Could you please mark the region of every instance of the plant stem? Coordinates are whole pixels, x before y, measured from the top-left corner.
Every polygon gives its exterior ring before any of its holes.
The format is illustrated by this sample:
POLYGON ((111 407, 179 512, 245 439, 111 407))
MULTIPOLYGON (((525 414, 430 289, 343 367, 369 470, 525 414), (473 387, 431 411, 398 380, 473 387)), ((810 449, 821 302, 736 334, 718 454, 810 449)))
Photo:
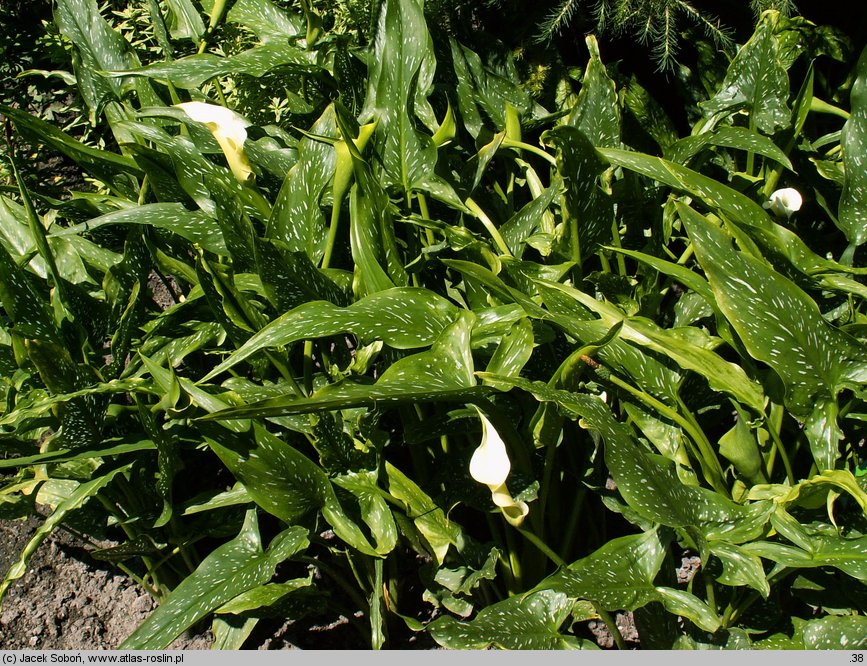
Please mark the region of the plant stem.
POLYGON ((541 539, 530 531, 520 528, 516 528, 521 535, 531 543, 553 563, 559 567, 564 567, 568 564, 541 539))
POLYGON ((599 607, 596 603, 592 603, 595 611, 603 621, 614 640, 615 644, 619 650, 627 650, 628 648, 616 622, 609 612, 599 607))
POLYGON ((513 256, 505 241, 492 221, 482 209, 469 197, 465 202, 466 205, 481 222, 488 232, 502 255, 509 257, 513 256))
POLYGON ((698 447, 700 451, 699 462, 707 480, 714 489, 728 498, 729 492, 724 483, 722 470, 709 442, 701 430, 695 425, 676 411, 652 396, 631 385, 612 374, 607 378, 611 383, 625 390, 667 418, 679 424, 688 434, 698 447))

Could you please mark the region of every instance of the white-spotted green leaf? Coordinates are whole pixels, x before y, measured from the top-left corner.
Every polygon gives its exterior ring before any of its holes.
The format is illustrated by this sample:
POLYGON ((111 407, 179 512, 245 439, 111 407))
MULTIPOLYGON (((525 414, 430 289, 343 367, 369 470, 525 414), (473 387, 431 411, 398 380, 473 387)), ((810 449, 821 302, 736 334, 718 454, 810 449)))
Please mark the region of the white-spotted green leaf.
POLYGON ((749 415, 735 402, 733 406, 737 413, 737 419, 734 426, 719 438, 719 451, 721 455, 732 463, 739 476, 751 485, 764 483, 768 482, 764 473, 764 461, 762 457, 758 442, 749 425, 749 415))
MULTIPOLYGON (((107 71, 135 69, 141 65, 131 46, 120 33, 112 29, 100 14, 99 8, 95 0, 58 0, 53 18, 60 30, 75 46, 75 55, 73 59, 78 87, 89 110, 91 123, 95 123, 97 111, 108 102, 119 102, 125 93, 131 90, 137 95, 138 103, 143 106, 160 105, 161 101, 146 80, 126 82, 103 75, 107 71)), ((118 105, 109 104, 105 109, 106 116, 119 144, 129 143, 129 136, 116 125, 125 115, 118 105)))
POLYGON ((542 581, 536 588, 566 593, 570 598, 585 599, 606 610, 635 610, 653 602, 660 602, 671 612, 685 617, 707 631, 715 631, 720 625, 719 618, 713 614, 704 602, 690 594, 654 584, 655 579, 665 558, 667 544, 655 530, 613 539, 590 555, 571 564, 542 581))
POLYGON ((293 395, 263 401, 240 407, 235 407, 206 418, 222 419, 257 418, 365 406, 380 407, 417 402, 447 400, 469 400, 487 391, 475 383, 470 345, 473 316, 471 312, 462 311, 460 316, 450 325, 445 328, 429 350, 404 357, 392 364, 374 384, 346 380, 325 386, 306 398, 297 398, 293 395))
POLYGON ((0 112, 14 123, 16 130, 31 140, 46 145, 70 158, 91 175, 125 195, 132 195, 135 190, 134 178, 141 177, 142 171, 131 158, 105 150, 100 150, 84 144, 49 122, 18 109, 0 105, 0 112))
MULTIPOLYGON (((365 164, 357 167, 359 181, 352 188, 350 194, 350 244, 358 282, 357 292, 362 296, 385 291, 397 286, 384 267, 388 264, 383 240, 383 231, 386 226, 391 227, 390 215, 387 209, 388 197, 369 175, 365 164)), ((401 279, 402 287, 405 281, 401 279)))
MULTIPOLYGON (((717 304, 739 336, 750 355, 766 363, 777 372, 786 387, 785 403, 798 416, 825 414, 825 405, 832 403, 843 386, 849 382, 860 383, 867 379, 867 346, 825 321, 815 302, 795 284, 753 257, 735 250, 728 235, 708 220, 688 207, 678 204, 678 211, 687 228, 699 261, 713 290, 717 304)), ((821 470, 832 469, 838 453, 830 438, 812 437, 813 455, 821 470)), ((834 429, 833 422, 828 422, 828 428, 834 429)))
POLYGON ((486 607, 470 622, 460 622, 449 616, 442 617, 429 624, 427 629, 439 644, 449 649, 466 650, 476 650, 494 647, 501 649, 520 650, 593 649, 594 644, 562 633, 563 626, 572 609, 573 602, 567 595, 549 590, 541 590, 530 594, 518 595, 486 607))
POLYGON ((392 551, 397 543, 398 535, 397 528, 389 506, 383 497, 383 491, 377 486, 377 471, 354 471, 347 474, 339 475, 333 478, 332 482, 350 493, 355 497, 362 519, 367 526, 376 544, 377 552, 385 554, 392 551))
POLYGON ((665 557, 666 547, 656 530, 613 539, 590 555, 571 564, 545 579, 538 587, 566 593, 569 597, 593 601, 604 609, 619 609, 634 610, 658 599, 654 581, 665 557))
MULTIPOLYGON (((69 462, 116 456, 143 451, 152 451, 157 448, 152 441, 145 439, 137 441, 125 442, 110 441, 97 448, 82 451, 67 449, 62 449, 26 456, 22 456, 0 460, 0 470, 41 464, 69 462)), ((3 426, 12 421, 15 413, 10 413, 4 420, 3 426)), ((46 408, 38 410, 43 414, 46 408)))
POLYGON ((809 621, 803 628, 802 634, 805 648, 813 650, 844 650, 848 651, 861 650, 867 650, 867 617, 860 615, 849 615, 845 616, 829 616, 819 619, 809 621))
POLYGON ((485 136, 487 132, 495 133, 506 129, 506 110, 510 106, 522 114, 531 114, 535 116, 544 111, 534 104, 532 99, 521 86, 514 65, 507 56, 503 57, 503 66, 500 72, 495 71, 484 63, 478 54, 450 38, 452 62, 456 76, 456 94, 459 114, 465 128, 475 140, 481 135, 485 136))
POLYGON ((310 53, 287 43, 271 42, 247 50, 232 56, 222 57, 206 53, 192 55, 175 60, 150 65, 132 70, 109 72, 114 77, 144 77, 169 81, 179 88, 197 89, 208 80, 217 77, 240 74, 258 78, 277 68, 291 66, 300 71, 311 71, 316 68, 310 53))
MULTIPOLYGON (((298 157, 296 163, 289 171, 277 196, 267 227, 266 237, 284 243, 289 251, 303 251, 317 264, 322 260, 327 233, 324 216, 320 207, 320 199, 335 173, 337 156, 334 144, 306 136, 297 143, 298 157)), ((320 117, 309 130, 310 134, 336 140, 339 138, 333 105, 329 105, 320 117)))
POLYGON ((278 7, 268 0, 237 0, 232 6, 226 17, 227 22, 238 23, 248 28, 264 43, 276 40, 291 40, 303 35, 305 31, 304 21, 298 13, 288 13, 278 7))
POLYGON ((436 157, 436 147, 430 137, 417 131, 412 109, 422 107, 432 81, 435 61, 432 41, 426 25, 422 3, 418 0, 386 0, 381 5, 372 52, 369 61, 368 92, 361 115, 361 123, 378 122, 372 140, 383 164, 386 185, 399 185, 406 192, 423 183, 432 175, 436 157))
POLYGON ((788 126, 791 114, 787 106, 789 94, 789 82, 786 70, 782 63, 780 45, 774 30, 780 15, 776 12, 766 12, 753 35, 739 51, 730 65, 721 88, 713 98, 700 105, 707 117, 724 111, 731 114, 743 109, 748 109, 759 130, 768 135, 788 126))
MULTIPOLYGON (((243 204, 245 212, 252 218, 267 220, 272 212, 269 204, 256 188, 245 187, 232 174, 228 167, 219 166, 205 157, 205 153, 222 152, 212 134, 199 123, 189 122, 190 138, 172 135, 158 127, 138 122, 124 121, 118 125, 136 137, 150 141, 170 155, 177 181, 187 195, 209 216, 216 217, 216 206, 205 183, 206 175, 224 180, 224 187, 230 188, 243 204)), ((187 118, 180 110, 158 107, 147 112, 148 114, 178 118, 187 118)))
POLYGON ((564 217, 569 227, 572 260, 577 262, 597 251, 600 244, 606 243, 610 239, 614 215, 614 204, 610 196, 597 185, 597 177, 606 169, 589 138, 579 129, 566 125, 561 125, 545 132, 542 136, 543 143, 556 147, 558 171, 563 178, 563 205, 564 217))
POLYGON ((614 165, 633 170, 657 181, 701 199, 706 205, 725 214, 729 219, 743 226, 753 239, 772 255, 783 257, 793 266, 807 275, 828 271, 848 271, 857 273, 861 269, 852 269, 821 257, 810 250, 800 237, 788 229, 774 222, 760 204, 742 193, 714 179, 672 162, 653 156, 617 149, 599 148, 598 152, 614 165))
POLYGON ((721 561, 723 570, 716 580, 728 586, 748 586, 758 591, 766 600, 770 594, 770 586, 762 564, 760 558, 738 546, 723 542, 712 542, 709 546, 710 552, 721 561))
POLYGON ((685 528, 709 541, 722 540, 737 544, 754 539, 762 533, 773 509, 773 503, 769 501, 758 501, 746 506, 736 504, 720 494, 698 486, 686 485, 679 479, 673 462, 656 454, 648 453, 636 440, 622 436, 606 437, 605 460, 623 498, 639 514, 653 521, 670 527, 685 528))
POLYGON ((106 225, 125 224, 145 225, 169 230, 209 251, 226 256, 228 253, 219 222, 211 217, 199 211, 188 211, 182 204, 172 203, 153 203, 119 210, 70 227, 63 228, 55 232, 53 236, 62 237, 89 232, 106 225))
POLYGON ((307 578, 299 578, 280 583, 268 583, 248 590, 235 597, 215 610, 216 614, 240 614, 268 607, 278 602, 285 597, 295 591, 312 585, 312 575, 307 578))
POLYGON ((597 40, 594 35, 589 35, 584 39, 590 55, 575 106, 569 115, 566 122, 580 130, 589 140, 592 145, 615 148, 620 146, 620 117, 618 97, 614 82, 609 76, 601 59, 597 40))
POLYGON ((328 478, 316 464, 289 444, 257 425, 254 429, 256 441, 254 447, 250 446, 246 439, 228 436, 206 437, 205 441, 246 489, 246 495, 266 511, 290 524, 309 514, 322 508, 330 491, 328 478))
POLYGON ((238 350, 205 377, 206 381, 263 349, 287 345, 300 340, 330 336, 349 332, 368 342, 378 339, 397 349, 411 349, 430 345, 439 334, 457 315, 458 309, 443 298, 428 290, 406 287, 376 293, 344 308, 322 301, 308 302, 274 320, 250 339, 238 350))
POLYGON ((361 552, 373 556, 388 553, 394 546, 389 528, 384 526, 388 519, 370 511, 365 518, 378 521, 378 535, 384 537, 382 543, 371 546, 359 527, 345 513, 325 472, 306 456, 258 424, 254 425, 255 445, 244 439, 221 433, 219 438, 205 437, 206 442, 247 490, 250 497, 264 510, 290 524, 318 510, 333 528, 336 535, 361 552))
POLYGON ((867 95, 867 47, 864 48, 858 61, 856 72, 856 78, 851 91, 851 110, 850 115, 843 127, 840 144, 845 172, 845 179, 839 204, 838 219, 841 226, 850 242, 857 245, 863 244, 867 238, 867 161, 867 95))
POLYGON ((531 357, 534 345, 533 326, 528 318, 522 318, 513 324, 508 333, 504 335, 486 368, 486 372, 508 376, 518 376, 531 357))
POLYGON ((216 548, 205 558, 194 572, 188 576, 165 598, 160 605, 119 647, 125 650, 162 650, 188 628, 237 596, 270 580, 274 574, 277 565, 305 549, 308 544, 306 529, 296 526, 290 527, 274 537, 267 549, 263 550, 256 517, 256 510, 248 511, 243 527, 236 538, 216 548))
POLYGON ((11 332, 29 339, 39 339, 47 341, 60 341, 60 335, 51 310, 37 288, 35 275, 21 268, 7 252, 5 245, 0 245, 0 301, 6 314, 14 325, 11 332))
POLYGON ((764 398, 759 386, 750 379, 739 365, 726 361, 713 350, 715 343, 708 335, 694 327, 684 327, 676 329, 664 329, 646 317, 626 317, 623 312, 612 305, 599 301, 579 290, 554 282, 538 281, 540 285, 563 292, 600 316, 606 330, 622 323, 618 337, 638 347, 643 347, 668 357, 683 368, 697 372, 707 379, 712 388, 729 394, 758 411, 763 410, 764 398))
POLYGON ((436 558, 438 564, 442 564, 451 545, 458 550, 462 549, 465 541, 461 527, 447 517, 445 512, 414 482, 402 472, 386 461, 385 469, 388 480, 388 492, 396 500, 404 505, 407 516, 412 519, 419 532, 426 541, 436 558))
POLYGON ((516 213, 499 228, 500 233, 513 255, 517 258, 521 257, 528 239, 537 231, 542 222, 542 218, 560 193, 563 186, 559 177, 554 179, 550 186, 516 213))
POLYGON ((190 0, 167 0, 167 5, 169 12, 169 18, 167 25, 173 39, 189 39, 195 43, 199 42, 205 32, 205 25, 200 15, 190 0))
POLYGON ((216 616, 211 624, 214 641, 211 646, 211 650, 240 650, 247 639, 259 621, 258 617, 216 616))
POLYGON ((761 155, 777 162, 792 171, 794 167, 784 152, 770 139, 748 128, 732 126, 721 126, 712 131, 682 138, 668 148, 665 152, 665 156, 670 161, 685 164, 708 145, 736 149, 761 155))

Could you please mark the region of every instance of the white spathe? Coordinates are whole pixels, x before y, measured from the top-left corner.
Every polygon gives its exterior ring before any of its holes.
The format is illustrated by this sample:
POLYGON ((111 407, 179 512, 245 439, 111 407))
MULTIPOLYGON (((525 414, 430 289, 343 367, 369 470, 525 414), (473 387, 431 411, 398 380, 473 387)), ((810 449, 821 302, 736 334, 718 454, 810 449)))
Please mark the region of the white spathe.
POLYGON ((514 526, 519 526, 529 511, 528 505, 522 501, 515 501, 511 495, 506 485, 506 480, 510 472, 511 466, 505 444, 497 431, 481 411, 477 408, 482 424, 482 440, 480 445, 474 452, 470 462, 469 471, 473 479, 488 486, 491 491, 494 504, 500 508, 507 521, 514 526))
POLYGON ((789 217, 801 208, 803 201, 801 194, 795 188, 785 188, 774 191, 771 195, 768 202, 764 203, 764 208, 768 209, 776 215, 782 217, 782 216, 789 217))
POLYGON ((201 102, 188 102, 175 105, 186 113, 188 117, 195 121, 203 124, 209 129, 220 146, 236 179, 243 184, 249 182, 253 176, 253 172, 243 148, 247 135, 246 129, 250 124, 246 119, 230 109, 218 105, 214 105, 201 102))

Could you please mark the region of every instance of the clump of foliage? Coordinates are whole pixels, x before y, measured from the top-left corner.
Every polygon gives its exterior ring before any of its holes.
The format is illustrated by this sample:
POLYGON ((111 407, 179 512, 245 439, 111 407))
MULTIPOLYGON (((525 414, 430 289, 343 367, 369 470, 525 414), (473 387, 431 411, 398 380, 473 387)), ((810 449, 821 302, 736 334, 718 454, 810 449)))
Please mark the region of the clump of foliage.
POLYGON ((240 648, 259 622, 336 608, 357 625, 365 645, 382 648, 396 631, 426 631, 448 648, 594 648, 587 622, 602 620, 624 648, 612 612, 633 611, 643 648, 864 648, 867 504, 863 429, 867 380, 864 143, 867 132, 867 54, 847 60, 854 76, 848 100, 835 100, 817 81, 823 55, 816 25, 769 10, 731 60, 717 52, 718 78, 687 71, 694 94, 713 80, 717 87, 685 111, 695 122, 685 137, 639 80, 612 76, 592 35, 580 81, 565 76, 554 84, 561 108, 545 108, 523 88, 511 58, 431 30, 421 0, 382 1, 368 42, 310 3, 206 0, 200 10, 189 0, 144 3, 153 31, 139 53, 91 0, 58 0, 54 22, 72 46, 75 83, 91 115, 111 131, 104 148, 87 145, 45 120, 6 105, 11 188, 0 195, 0 439, 3 449, 0 515, 14 518, 48 506, 49 516, 0 584, 0 598, 46 535, 62 524, 89 537, 111 536, 120 543, 93 554, 118 564, 162 602, 121 647, 159 649, 202 619, 212 621, 216 648, 240 648), (19 142, 41 143, 78 164, 97 186, 55 198, 24 182, 19 142), (280 116, 227 108, 244 78, 280 82, 280 116), (674 575, 684 553, 700 558, 699 572, 685 584, 674 575), (219 36, 236 36, 243 49, 222 48, 219 36))

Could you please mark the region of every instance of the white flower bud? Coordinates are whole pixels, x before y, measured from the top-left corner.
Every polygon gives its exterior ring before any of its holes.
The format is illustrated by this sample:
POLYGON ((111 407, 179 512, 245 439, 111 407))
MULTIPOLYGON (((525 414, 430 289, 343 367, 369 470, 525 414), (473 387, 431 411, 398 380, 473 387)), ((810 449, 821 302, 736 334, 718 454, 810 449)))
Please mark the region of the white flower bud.
POLYGON ((796 189, 790 188, 783 188, 772 193, 768 202, 763 205, 764 208, 769 210, 776 215, 782 217, 782 216, 789 217, 801 208, 803 202, 802 197, 796 189))
POLYGON ((242 183, 247 183, 253 176, 252 168, 243 149, 243 145, 247 137, 246 127, 250 125, 244 118, 230 109, 221 106, 198 102, 188 102, 176 105, 183 110, 188 117, 195 121, 203 124, 209 129, 220 146, 236 179, 242 183))
POLYGON ((519 526, 529 511, 528 505, 524 501, 516 502, 507 489, 506 480, 511 469, 511 465, 504 442, 489 420, 477 408, 482 424, 482 440, 480 445, 474 452, 470 462, 469 471, 473 479, 488 486, 491 491, 494 504, 500 508, 507 521, 514 526, 519 526))

